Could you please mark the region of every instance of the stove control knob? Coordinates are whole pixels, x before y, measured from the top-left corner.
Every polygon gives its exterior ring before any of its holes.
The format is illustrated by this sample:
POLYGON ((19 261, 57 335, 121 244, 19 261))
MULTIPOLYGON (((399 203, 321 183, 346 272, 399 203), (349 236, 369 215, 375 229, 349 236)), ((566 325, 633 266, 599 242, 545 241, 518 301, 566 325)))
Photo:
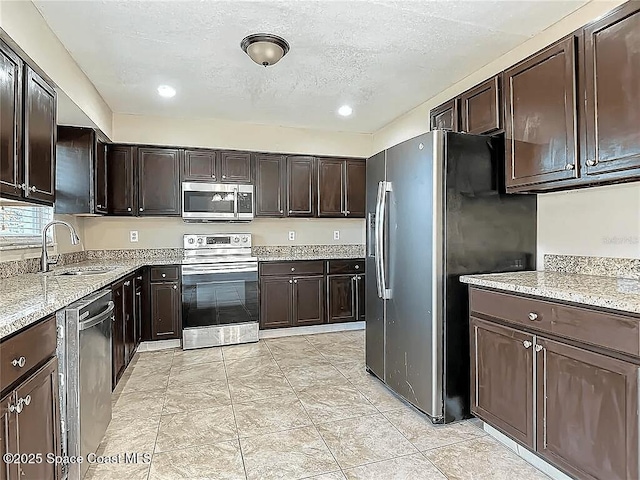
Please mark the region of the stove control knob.
POLYGON ((240 238, 237 236, 236 235, 233 239, 234 244, 235 243, 239 243, 240 242, 240 238))
POLYGON ((194 244, 195 242, 194 238, 189 238, 188 241, 189 244, 194 244))
POLYGON ((248 241, 248 237, 247 236, 243 236, 242 238, 242 242, 245 243, 249 242, 248 241))
POLYGON ((202 238, 198 238, 197 241, 198 244, 202 244, 203 243, 203 239, 202 238))

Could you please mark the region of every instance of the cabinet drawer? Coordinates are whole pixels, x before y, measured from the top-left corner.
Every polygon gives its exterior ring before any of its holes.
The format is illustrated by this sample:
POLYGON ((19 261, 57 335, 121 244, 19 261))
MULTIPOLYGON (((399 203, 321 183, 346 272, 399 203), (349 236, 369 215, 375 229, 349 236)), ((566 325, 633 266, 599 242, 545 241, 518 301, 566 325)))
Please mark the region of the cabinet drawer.
POLYGON ((0 344, 0 390, 3 390, 54 354, 56 347, 56 321, 54 315, 9 339, 0 344), (16 365, 11 364, 15 359, 16 365), (18 362, 23 363, 22 368, 18 362))
POLYGON ((346 259, 342 260, 327 260, 327 274, 353 274, 364 273, 365 265, 364 259, 346 259))
POLYGON ((274 262, 262 263, 260 267, 260 274, 265 276, 276 275, 316 275, 324 273, 323 264, 322 260, 316 261, 301 261, 279 262, 274 262))
POLYGON ((494 292, 471 289, 470 296, 470 308, 472 312, 531 327, 563 337, 640 357, 640 319, 589 309, 494 292))
POLYGON ((179 268, 175 266, 160 266, 156 267, 150 267, 150 279, 152 282, 175 281, 179 279, 179 268))

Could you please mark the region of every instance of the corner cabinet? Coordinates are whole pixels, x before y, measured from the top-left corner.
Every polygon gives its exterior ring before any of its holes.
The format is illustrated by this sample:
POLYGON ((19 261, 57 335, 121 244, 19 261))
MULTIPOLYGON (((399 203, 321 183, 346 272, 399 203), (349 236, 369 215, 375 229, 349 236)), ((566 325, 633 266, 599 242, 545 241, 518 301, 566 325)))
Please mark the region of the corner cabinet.
POLYGON ((56 91, 50 84, 27 65, 5 44, 0 41, 0 67, 2 75, 0 82, 0 98, 2 102, 2 121, 0 127, 0 195, 29 202, 51 205, 55 202, 55 174, 56 118, 57 100, 56 91))
POLYGON ((528 185, 578 178, 580 174, 577 145, 576 96, 576 36, 570 35, 504 72, 505 94, 506 191, 516 191, 528 185))
POLYGON ((584 116, 584 153, 583 167, 586 177, 615 180, 631 176, 640 178, 640 2, 629 2, 611 14, 584 28, 584 77, 583 84, 585 89, 584 116))
POLYGON ((640 317, 575 306, 471 287, 470 296, 471 394, 472 412, 490 425, 501 431, 574 478, 594 480, 625 480, 639 478, 638 452, 640 448, 639 427, 640 317))

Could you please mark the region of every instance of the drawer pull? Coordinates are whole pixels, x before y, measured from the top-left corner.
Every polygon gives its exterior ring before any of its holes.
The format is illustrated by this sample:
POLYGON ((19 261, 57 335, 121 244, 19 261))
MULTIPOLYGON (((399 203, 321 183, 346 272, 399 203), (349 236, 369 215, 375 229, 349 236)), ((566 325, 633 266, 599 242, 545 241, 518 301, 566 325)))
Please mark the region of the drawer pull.
POLYGON ((291 271, 294 272, 295 270, 295 268, 293 267, 291 267, 291 271))
POLYGON ((530 312, 528 315, 529 320, 534 321, 538 319, 538 314, 533 312, 530 312))
POLYGON ((359 265, 355 265, 355 269, 357 270, 361 268, 360 267, 359 265))
POLYGON ((538 344, 535 346, 535 350, 536 352, 540 352, 543 348, 543 346, 538 344))
POLYGON ((527 340, 525 340, 524 342, 523 340, 523 345, 525 349, 527 349, 531 347, 532 346, 532 342, 527 340))
POLYGON ((26 362, 26 358, 23 356, 22 356, 17 359, 13 359, 11 363, 14 367, 18 367, 21 368, 25 366, 26 362))
POLYGON ((167 276, 165 275, 167 274, 163 273, 161 274, 162 278, 165 278, 167 276))

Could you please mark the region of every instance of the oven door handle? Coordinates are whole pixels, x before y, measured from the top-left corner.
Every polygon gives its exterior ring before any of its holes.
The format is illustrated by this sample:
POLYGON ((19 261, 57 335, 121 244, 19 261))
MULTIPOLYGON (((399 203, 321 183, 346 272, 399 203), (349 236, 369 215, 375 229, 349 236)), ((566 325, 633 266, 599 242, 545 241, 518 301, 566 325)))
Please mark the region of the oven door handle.
POLYGON ((182 268, 182 275, 199 275, 214 274, 237 273, 244 273, 257 272, 259 267, 255 266, 237 267, 218 269, 205 268, 205 269, 183 266, 182 268))
POLYGON ((238 207, 239 195, 237 186, 235 187, 234 188, 234 218, 238 218, 238 207))

